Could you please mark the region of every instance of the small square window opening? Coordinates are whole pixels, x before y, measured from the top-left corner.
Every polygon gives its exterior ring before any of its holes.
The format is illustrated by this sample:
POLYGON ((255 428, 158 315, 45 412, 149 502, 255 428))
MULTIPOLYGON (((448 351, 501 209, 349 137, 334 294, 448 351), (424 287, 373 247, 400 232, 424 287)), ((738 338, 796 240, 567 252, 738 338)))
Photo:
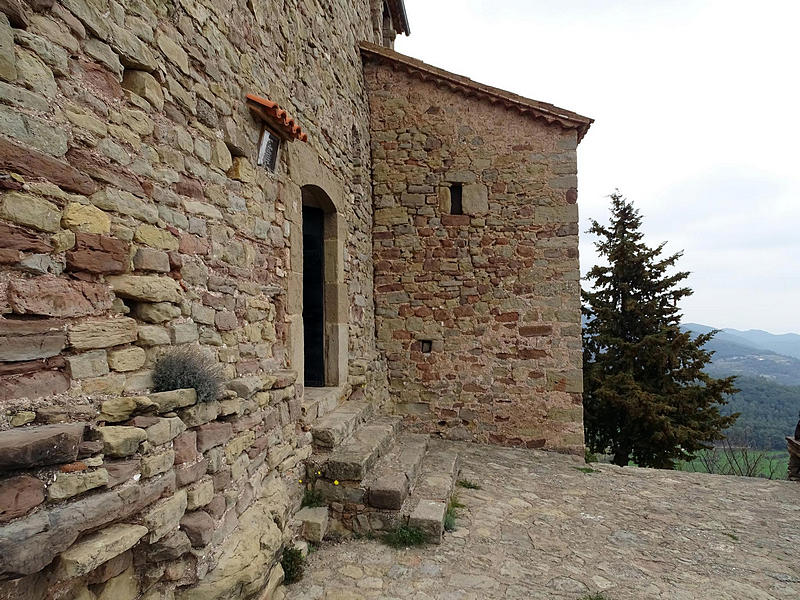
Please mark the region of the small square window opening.
POLYGON ((462 197, 463 191, 462 184, 458 183, 452 183, 450 187, 450 196, 451 214, 456 215, 463 215, 462 197))
POLYGON ((273 133, 265 126, 262 131, 257 161, 257 166, 262 166, 271 172, 275 171, 280 143, 280 138, 273 133))
POLYGON ((432 340, 420 340, 421 348, 421 352, 424 353, 431 353, 432 349, 432 340))

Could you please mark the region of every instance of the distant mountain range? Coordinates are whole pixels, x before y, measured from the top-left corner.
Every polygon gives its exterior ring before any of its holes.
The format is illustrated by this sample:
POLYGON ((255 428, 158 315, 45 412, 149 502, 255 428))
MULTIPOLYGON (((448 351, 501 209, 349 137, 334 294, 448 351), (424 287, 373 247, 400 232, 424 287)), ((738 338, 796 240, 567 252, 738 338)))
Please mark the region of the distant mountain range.
MULTIPOLYGON (((800 335, 794 334, 777 335, 758 330, 741 331, 733 329, 721 329, 705 347, 715 352, 707 371, 714 376, 734 375, 763 377, 775 383, 786 386, 800 386, 800 335)), ((707 333, 715 329, 709 326, 687 322, 681 328, 696 334, 707 333)))
MULTIPOLYGON (((744 436, 753 447, 781 450, 785 448, 784 435, 792 435, 800 409, 800 335, 794 334, 775 335, 761 330, 740 331, 733 329, 721 329, 704 348, 715 351, 711 363, 705 370, 714 377, 737 375, 736 385, 740 390, 723 410, 725 414, 740 412, 740 416, 736 423, 728 432, 730 439, 741 441, 744 436)), ((714 329, 705 325, 686 323, 682 328, 695 334, 706 333, 714 329)))

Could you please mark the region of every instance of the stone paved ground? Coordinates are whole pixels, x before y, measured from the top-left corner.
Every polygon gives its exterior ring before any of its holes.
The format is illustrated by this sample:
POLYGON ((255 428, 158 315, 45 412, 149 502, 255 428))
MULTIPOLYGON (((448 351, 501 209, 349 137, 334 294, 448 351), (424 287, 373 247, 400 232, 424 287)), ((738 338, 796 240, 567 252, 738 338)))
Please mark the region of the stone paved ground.
POLYGON ((482 490, 458 489, 459 499, 467 508, 461 509, 456 531, 446 535, 443 545, 397 551, 370 539, 327 544, 309 557, 305 580, 286 588, 288 600, 400 598, 429 599, 577 599, 586 594, 602 591, 611 600, 637 599, 704 600, 784 599, 800 597, 800 485, 795 483, 598 465, 599 473, 582 473, 572 457, 525 450, 458 444, 462 452, 462 477, 482 485, 482 490))

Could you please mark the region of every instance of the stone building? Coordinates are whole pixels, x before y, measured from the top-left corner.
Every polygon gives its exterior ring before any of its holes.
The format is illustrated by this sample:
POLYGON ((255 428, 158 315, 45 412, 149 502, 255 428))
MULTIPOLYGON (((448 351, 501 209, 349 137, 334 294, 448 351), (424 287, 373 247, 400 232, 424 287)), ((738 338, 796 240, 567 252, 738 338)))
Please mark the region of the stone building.
POLYGON ((333 501, 330 527, 382 529, 406 520, 441 534, 441 510, 451 491, 459 461, 423 434, 576 452, 582 449, 575 149, 591 120, 444 72, 391 51, 396 35, 410 33, 403 0, 172 0, 0 0, 0 599, 270 598, 283 577, 279 554, 298 537, 322 538, 329 513, 295 514, 309 484, 333 501), (200 398, 192 388, 153 392, 153 364, 176 347, 195 347, 221 367, 224 390, 216 400, 200 398))

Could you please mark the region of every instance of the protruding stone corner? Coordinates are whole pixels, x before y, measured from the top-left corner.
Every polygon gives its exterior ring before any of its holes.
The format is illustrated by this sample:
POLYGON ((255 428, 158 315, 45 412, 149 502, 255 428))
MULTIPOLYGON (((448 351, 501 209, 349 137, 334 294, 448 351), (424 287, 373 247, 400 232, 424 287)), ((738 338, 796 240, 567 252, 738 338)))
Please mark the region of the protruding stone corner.
POLYGON ((418 528, 427 534, 429 541, 435 544, 441 544, 444 527, 444 523, 447 507, 445 502, 430 500, 421 500, 409 517, 408 526, 418 528))
POLYGON ((306 541, 314 543, 321 543, 325 537, 329 526, 329 510, 327 506, 322 507, 304 507, 295 515, 295 519, 300 523, 302 536, 306 541))

